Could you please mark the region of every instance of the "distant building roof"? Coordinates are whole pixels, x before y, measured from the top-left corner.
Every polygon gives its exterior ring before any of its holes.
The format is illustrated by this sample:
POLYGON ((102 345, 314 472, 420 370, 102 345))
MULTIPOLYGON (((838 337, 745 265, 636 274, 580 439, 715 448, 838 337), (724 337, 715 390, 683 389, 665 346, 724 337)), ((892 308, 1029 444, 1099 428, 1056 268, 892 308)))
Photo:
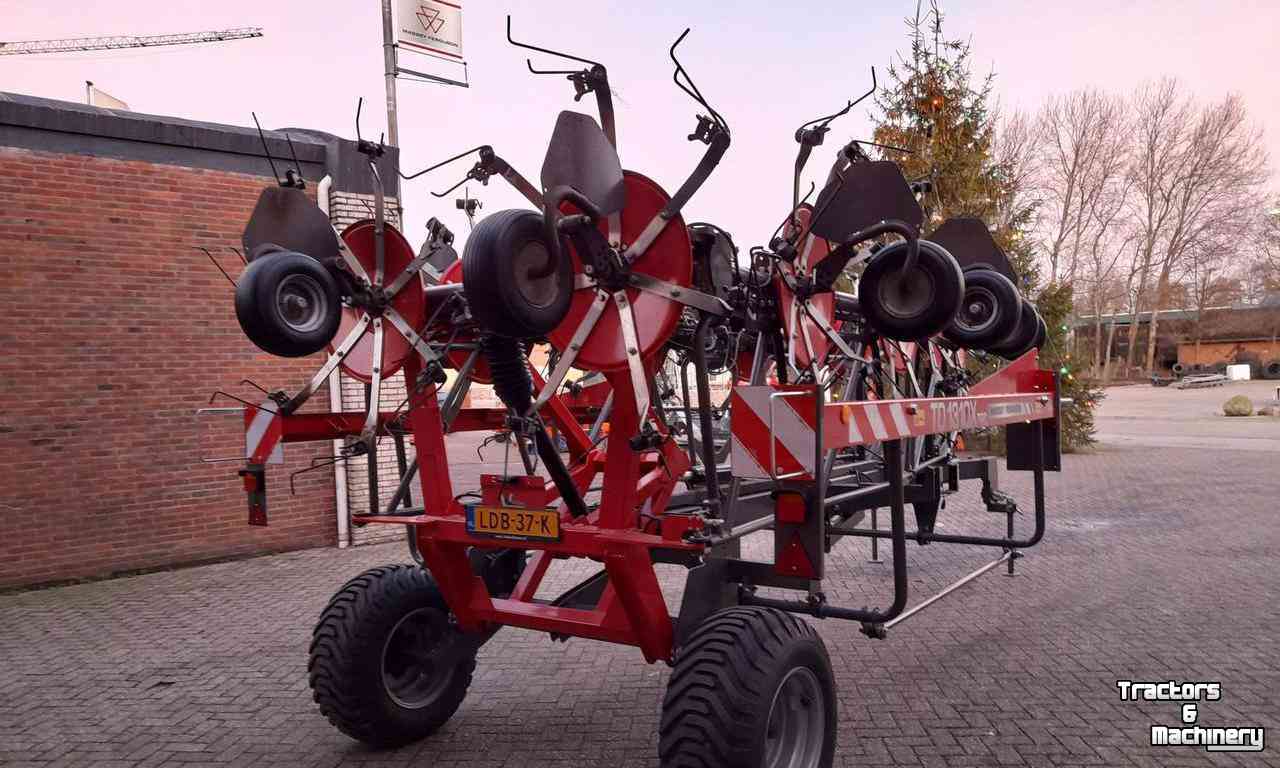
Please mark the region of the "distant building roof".
MULTIPOLYGON (((1195 335, 1204 341, 1237 341, 1271 339, 1280 331, 1280 301, 1269 301, 1259 304, 1210 307, 1200 311, 1182 308, 1159 311, 1161 334, 1190 339, 1195 335)), ((1100 319, 1103 325, 1128 326, 1133 318, 1129 313, 1103 314, 1100 319)), ((1092 314, 1076 317, 1075 326, 1080 329, 1094 326, 1098 321, 1092 314)), ((1138 314, 1139 325, 1151 323, 1150 311, 1138 314)))
MULTIPOLYGON (((237 126, 107 108, 16 93, 0 92, 0 146, 55 153, 78 154, 271 176, 271 171, 256 127, 237 126)), ((292 128, 262 132, 280 174, 293 165, 292 158, 295 152, 305 178, 315 181, 327 173, 333 177, 336 188, 354 192, 372 192, 373 186, 364 156, 357 153, 355 142, 314 130, 292 128)), ((394 147, 379 161, 385 190, 394 195, 399 182, 395 170, 398 154, 394 147)))

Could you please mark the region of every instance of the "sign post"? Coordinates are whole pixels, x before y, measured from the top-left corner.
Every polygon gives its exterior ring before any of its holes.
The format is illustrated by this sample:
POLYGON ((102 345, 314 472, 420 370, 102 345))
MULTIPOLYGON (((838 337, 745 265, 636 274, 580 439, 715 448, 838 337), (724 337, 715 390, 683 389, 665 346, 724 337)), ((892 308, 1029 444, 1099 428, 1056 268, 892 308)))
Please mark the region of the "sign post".
POLYGON ((389 145, 399 147, 396 102, 396 74, 397 70, 395 41, 393 31, 392 0, 382 0, 382 14, 384 61, 384 71, 386 95, 387 121, 387 129, 389 145))

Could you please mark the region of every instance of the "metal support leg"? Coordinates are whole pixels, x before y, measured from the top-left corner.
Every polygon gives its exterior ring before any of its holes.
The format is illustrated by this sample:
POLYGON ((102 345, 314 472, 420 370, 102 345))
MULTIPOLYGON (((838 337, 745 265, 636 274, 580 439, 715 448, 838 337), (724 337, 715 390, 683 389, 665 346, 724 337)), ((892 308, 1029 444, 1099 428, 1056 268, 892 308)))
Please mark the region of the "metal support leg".
POLYGON ((691 468, 697 468, 699 461, 698 452, 695 446, 693 430, 694 421, 690 395, 691 393, 688 378, 688 361, 686 360, 681 366, 680 372, 686 433, 687 453, 689 457, 691 468))
MULTIPOLYGON (((399 476, 403 479, 408 476, 408 464, 405 444, 404 435, 398 431, 392 434, 399 476)), ((405 488, 401 501, 406 506, 412 506, 412 494, 411 489, 408 484, 404 484, 405 488)))
MULTIPOLYGON (((377 456, 377 445, 375 440, 365 444, 368 446, 367 455, 367 461, 369 508, 369 514, 375 514, 380 510, 377 456)), ((366 403, 371 404, 372 388, 371 384, 365 384, 365 391, 366 403)), ((376 414, 376 406, 370 404, 370 410, 376 414)))
MULTIPOLYGON (((1010 509, 1006 512, 1007 520, 1007 537, 1010 541, 1014 539, 1015 529, 1014 517, 1015 513, 1015 509, 1010 509)), ((1015 565, 1016 555, 1011 555, 1007 562, 1007 570, 1005 575, 1009 577, 1015 576, 1015 565)), ((1015 550, 1006 550, 1012 554, 1015 550)))
POLYGON ((602 432, 604 424, 609 420, 612 409, 614 397, 614 392, 610 391, 601 409, 588 434, 588 439, 593 443, 597 440, 602 432))
MULTIPOLYGON (((879 537, 873 537, 870 539, 871 555, 867 562, 881 564, 885 561, 879 555, 879 537)), ((873 507, 870 511, 870 524, 871 530, 878 530, 878 524, 877 517, 878 509, 873 507)))

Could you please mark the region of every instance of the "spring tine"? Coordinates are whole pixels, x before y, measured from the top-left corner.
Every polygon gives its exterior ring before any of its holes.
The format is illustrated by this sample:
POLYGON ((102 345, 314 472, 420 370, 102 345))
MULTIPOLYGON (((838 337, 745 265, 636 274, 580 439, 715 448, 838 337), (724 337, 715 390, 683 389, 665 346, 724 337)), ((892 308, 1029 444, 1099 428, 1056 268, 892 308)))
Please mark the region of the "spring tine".
POLYGON ((554 50, 525 43, 514 40, 511 34, 511 17, 508 13, 506 20, 506 33, 508 42, 515 46, 563 58, 598 67, 604 66, 598 62, 554 50))
POLYGON ((429 193, 435 197, 442 198, 447 196, 471 179, 471 174, 469 174, 456 184, 444 191, 438 193, 433 191, 429 193))
POLYGON ((203 251, 216 268, 217 268, 231 284, 234 288, 239 287, 237 283, 229 274, 218 262, 211 252, 206 248, 202 246, 193 246, 197 249, 203 251))

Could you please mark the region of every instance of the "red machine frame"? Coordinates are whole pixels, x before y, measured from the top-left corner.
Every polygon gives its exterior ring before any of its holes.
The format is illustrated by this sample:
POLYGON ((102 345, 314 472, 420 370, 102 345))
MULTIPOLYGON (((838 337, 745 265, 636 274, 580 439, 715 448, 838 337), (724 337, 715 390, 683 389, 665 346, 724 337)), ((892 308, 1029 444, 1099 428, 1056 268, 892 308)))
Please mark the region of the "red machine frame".
MULTIPOLYGON (((411 526, 413 542, 464 630, 478 632, 504 625, 637 646, 648 662, 671 660, 676 633, 653 567, 656 560, 698 562, 711 544, 695 535, 704 527, 702 517, 666 512, 667 503, 690 462, 673 440, 662 440, 662 448, 639 452, 625 439, 609 440, 604 447, 594 447, 571 409, 555 396, 547 402, 549 421, 565 436, 573 462, 570 473, 581 493, 603 472, 602 505, 584 518, 573 518, 564 504, 560 503, 560 541, 509 541, 468 532, 464 505, 456 498, 448 468, 444 425, 434 386, 410 394, 409 427, 419 455, 424 514, 357 516, 355 522, 411 526), (566 556, 600 561, 609 579, 594 609, 563 607, 533 600, 552 560, 566 556), (534 551, 512 594, 494 598, 470 564, 468 549, 502 549, 514 546, 534 551), (661 520, 660 534, 640 525, 640 509, 661 520)), ((811 426, 810 456, 821 456, 824 450, 978 428, 1056 419, 1058 408, 1054 374, 1037 368, 1034 350, 960 397, 821 403, 821 392, 813 386, 762 386, 750 388, 769 391, 768 399, 811 426)), ((283 414, 266 405, 245 411, 246 426, 270 413, 268 424, 251 452, 247 479, 263 466, 278 444, 360 435, 364 414, 336 413, 283 414)), ((795 444, 785 444, 736 391, 732 410, 733 438, 759 461, 773 454, 767 477, 792 489, 819 482, 797 457, 795 444)), ((617 435, 637 434, 639 427, 629 373, 622 371, 605 375, 616 396, 610 430, 617 435)), ((500 429, 507 414, 501 409, 463 409, 447 432, 500 429)), ((781 493, 774 513, 780 530, 821 511, 800 511, 781 493)), ((404 363, 409 381, 418 380, 422 364, 415 355, 404 363)), ((783 575, 795 575, 795 567, 780 561, 774 568, 783 575)), ((397 414, 381 413, 378 424, 386 426, 397 414)), ((262 488, 259 480, 246 480, 246 491, 262 488)), ((556 499, 555 489, 548 489, 546 501, 556 499)))

